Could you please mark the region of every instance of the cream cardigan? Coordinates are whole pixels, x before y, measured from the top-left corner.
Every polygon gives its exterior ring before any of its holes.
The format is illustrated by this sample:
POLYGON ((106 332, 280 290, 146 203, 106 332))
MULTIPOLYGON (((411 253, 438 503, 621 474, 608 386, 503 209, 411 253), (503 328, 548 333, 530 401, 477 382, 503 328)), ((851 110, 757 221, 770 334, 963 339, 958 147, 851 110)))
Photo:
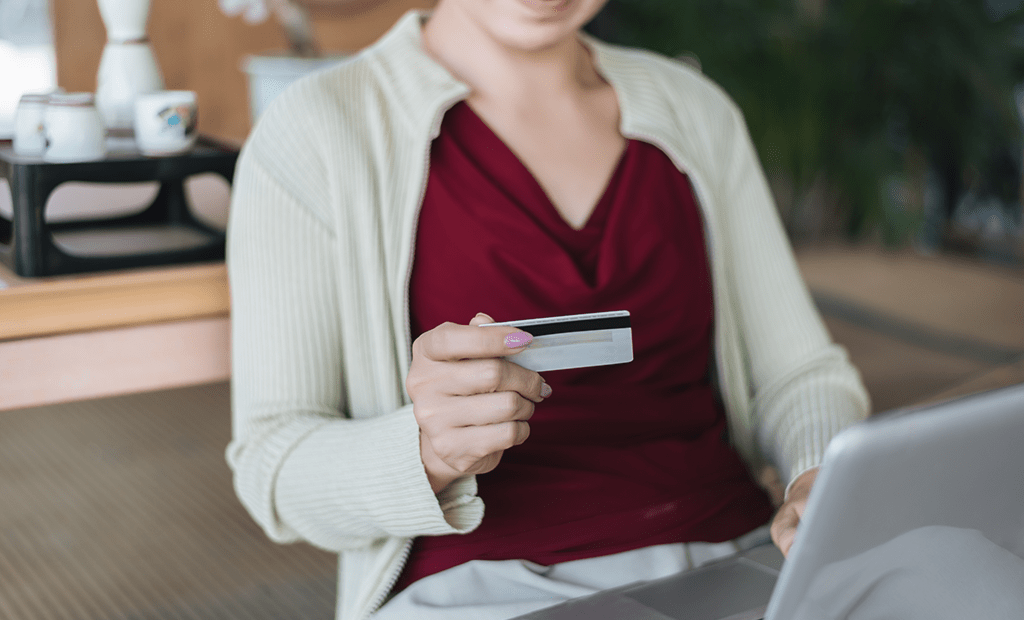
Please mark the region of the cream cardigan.
MULTIPOLYGON (((305 541, 340 554, 337 618, 362 620, 382 603, 400 571, 414 536, 461 533, 475 529, 485 512, 473 476, 461 479, 437 496, 432 493, 419 457, 418 429, 404 385, 411 351, 407 294, 417 215, 425 187, 430 145, 445 111, 469 90, 421 50, 421 13, 411 12, 378 42, 352 60, 299 81, 274 101, 244 145, 235 178, 228 241, 233 318, 233 438, 226 452, 239 498, 273 541, 305 541)), ((767 460, 778 465, 786 481, 819 462, 828 441, 842 428, 865 417, 869 404, 858 375, 827 333, 802 282, 738 109, 718 87, 687 66, 645 51, 625 49, 586 39, 599 69, 618 95, 622 135, 656 144, 691 178, 705 221, 714 283, 716 367, 733 443, 753 467, 767 460)))

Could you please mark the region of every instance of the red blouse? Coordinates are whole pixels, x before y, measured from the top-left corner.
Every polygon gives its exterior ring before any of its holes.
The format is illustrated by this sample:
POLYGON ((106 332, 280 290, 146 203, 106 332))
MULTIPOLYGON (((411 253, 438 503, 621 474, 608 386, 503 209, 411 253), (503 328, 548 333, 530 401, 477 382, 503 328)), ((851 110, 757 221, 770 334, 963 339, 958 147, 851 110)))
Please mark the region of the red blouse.
POLYGON ((469 106, 462 102, 448 111, 432 148, 429 178, 419 219, 410 292, 413 337, 447 320, 465 324, 479 311, 500 321, 622 309, 631 313, 635 361, 627 364, 544 373, 554 395, 536 407, 528 441, 505 452, 497 469, 476 479, 487 510, 480 526, 469 534, 418 538, 398 587, 472 559, 526 559, 545 565, 671 542, 730 540, 768 521, 773 507, 726 440, 726 421, 708 379, 713 327, 712 292, 701 219, 689 181, 657 147, 631 140, 590 219, 580 231, 568 226, 530 172, 469 106))

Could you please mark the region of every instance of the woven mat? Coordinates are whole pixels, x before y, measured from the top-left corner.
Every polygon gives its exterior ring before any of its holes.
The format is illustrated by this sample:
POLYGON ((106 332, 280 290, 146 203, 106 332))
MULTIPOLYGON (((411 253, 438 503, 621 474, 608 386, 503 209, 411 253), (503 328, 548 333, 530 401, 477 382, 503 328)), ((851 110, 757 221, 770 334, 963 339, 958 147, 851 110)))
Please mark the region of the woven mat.
POLYGON ((0 620, 187 619, 333 618, 336 557, 306 545, 281 546, 270 542, 241 506, 234 493, 223 454, 230 435, 229 389, 227 383, 0 413, 0 620))

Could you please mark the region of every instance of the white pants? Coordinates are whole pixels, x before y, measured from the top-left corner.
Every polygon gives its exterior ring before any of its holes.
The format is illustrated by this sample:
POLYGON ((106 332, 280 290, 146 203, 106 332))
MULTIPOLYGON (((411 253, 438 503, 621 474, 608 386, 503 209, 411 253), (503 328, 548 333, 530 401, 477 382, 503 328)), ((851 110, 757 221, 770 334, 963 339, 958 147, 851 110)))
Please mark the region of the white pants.
POLYGON ((475 560, 418 580, 399 593, 372 616, 372 620, 504 620, 606 589, 638 581, 662 578, 770 542, 768 527, 764 526, 734 540, 722 543, 679 543, 653 546, 606 556, 565 562, 547 567, 523 560, 489 561, 475 560))
MULTIPOLYGON (((991 542, 975 530, 944 527, 925 527, 905 534, 850 559, 825 566, 818 573, 792 620, 1024 620, 1024 559, 991 542)), ((626 583, 663 577, 769 542, 767 526, 732 541, 718 544, 698 543, 661 545, 602 557, 568 562, 547 567, 524 561, 473 561, 416 581, 381 608, 372 620, 503 620, 626 583)))

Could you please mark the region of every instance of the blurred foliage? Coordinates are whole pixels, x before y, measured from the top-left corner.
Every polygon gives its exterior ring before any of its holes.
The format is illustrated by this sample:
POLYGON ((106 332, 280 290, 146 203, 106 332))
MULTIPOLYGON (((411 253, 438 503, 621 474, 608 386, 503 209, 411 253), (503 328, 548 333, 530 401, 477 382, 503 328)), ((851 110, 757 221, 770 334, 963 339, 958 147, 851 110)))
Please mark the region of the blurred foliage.
POLYGON ((779 199, 789 227, 807 215, 808 196, 817 195, 820 207, 822 191, 838 206, 844 231, 853 238, 875 229, 909 228, 914 217, 900 216, 889 180, 906 179, 910 187, 920 186, 929 168, 942 179, 945 209, 950 211, 967 181, 1018 201, 1021 129, 1013 89, 1024 80, 1023 12, 1020 7, 997 20, 980 0, 612 0, 588 28, 599 37, 622 44, 645 47, 672 56, 692 54, 699 59, 703 72, 723 86, 742 108, 765 168, 774 179, 784 178, 792 191, 779 199), (1009 156, 1017 174, 989 173, 1009 156))

